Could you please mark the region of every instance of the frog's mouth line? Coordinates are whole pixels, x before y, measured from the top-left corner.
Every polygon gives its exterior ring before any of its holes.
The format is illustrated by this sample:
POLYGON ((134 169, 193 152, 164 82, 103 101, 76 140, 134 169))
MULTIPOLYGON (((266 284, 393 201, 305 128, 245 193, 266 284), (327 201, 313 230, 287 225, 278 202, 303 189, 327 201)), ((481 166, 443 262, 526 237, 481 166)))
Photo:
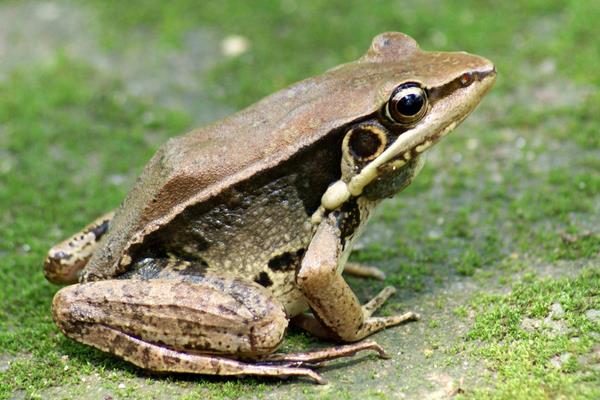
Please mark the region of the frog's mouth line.
POLYGON ((364 167, 360 173, 355 176, 347 183, 341 180, 337 181, 330 186, 322 196, 320 209, 313 214, 312 219, 316 224, 320 219, 320 214, 324 209, 331 210, 335 209, 348 200, 352 196, 356 197, 360 195, 365 187, 377 177, 378 169, 390 165, 397 168, 401 167, 407 163, 413 156, 413 151, 416 155, 424 151, 455 128, 460 121, 453 121, 444 128, 438 133, 430 137, 413 144, 403 146, 401 145, 423 136, 430 126, 426 125, 415 128, 410 134, 406 134, 405 139, 401 136, 379 156, 364 167), (396 150, 403 147, 409 150, 401 151, 396 150))
POLYGON ((399 168, 407 164, 411 160, 423 153, 432 146, 456 128, 463 120, 458 121, 454 121, 447 126, 439 133, 412 146, 407 150, 400 153, 394 156, 389 160, 376 167, 379 170, 383 168, 399 168))

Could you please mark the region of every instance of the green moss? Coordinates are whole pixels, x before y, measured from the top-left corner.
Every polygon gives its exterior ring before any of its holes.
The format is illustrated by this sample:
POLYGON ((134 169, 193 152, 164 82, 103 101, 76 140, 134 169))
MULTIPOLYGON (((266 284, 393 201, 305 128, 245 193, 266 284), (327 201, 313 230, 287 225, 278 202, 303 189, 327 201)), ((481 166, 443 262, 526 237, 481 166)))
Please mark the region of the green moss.
POLYGON ((460 318, 464 318, 468 315, 468 311, 467 307, 463 306, 461 306, 454 308, 453 313, 456 316, 460 318))
POLYGON ((458 273, 462 275, 469 276, 473 275, 476 269, 481 267, 483 262, 481 256, 479 252, 468 249, 461 255, 461 257, 456 267, 458 273))
POLYGON ((600 247, 600 235, 588 231, 581 233, 576 232, 568 235, 564 235, 558 247, 555 251, 556 257, 560 259, 569 259, 590 258, 596 255, 600 247))
POLYGON ((590 354, 600 332, 600 324, 586 316, 586 312, 599 309, 600 268, 586 270, 576 278, 536 280, 516 285, 510 295, 484 295, 472 306, 477 314, 473 327, 467 335, 467 339, 479 342, 473 348, 473 353, 487 360, 487 367, 495 373, 494 384, 489 388, 477 389, 466 397, 504 399, 555 398, 593 398, 600 394, 598 387, 599 377, 594 369, 593 362, 585 358, 590 354), (560 311, 552 311, 558 304, 560 311))

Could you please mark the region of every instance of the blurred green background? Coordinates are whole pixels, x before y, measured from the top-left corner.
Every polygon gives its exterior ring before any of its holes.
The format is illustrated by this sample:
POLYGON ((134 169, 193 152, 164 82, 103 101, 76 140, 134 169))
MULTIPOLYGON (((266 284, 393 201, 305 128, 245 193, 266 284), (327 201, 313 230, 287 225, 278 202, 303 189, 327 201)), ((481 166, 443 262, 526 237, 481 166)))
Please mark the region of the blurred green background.
MULTIPOLYGON (((466 1, 126 1, 0 1, 0 381, 0 398, 378 398, 598 398, 600 394, 600 67, 600 1, 466 1), (377 33, 394 30, 412 35, 426 50, 465 50, 493 60, 499 72, 496 87, 474 114, 430 154, 429 163, 410 189, 384 204, 352 257, 386 270, 389 283, 401 289, 382 311, 389 314, 409 308, 421 312, 424 321, 388 330, 373 337, 391 353, 391 361, 365 356, 320 369, 331 383, 323 387, 300 381, 151 376, 114 358, 63 338, 51 321, 49 307, 56 287, 44 281, 42 262, 48 248, 104 212, 117 206, 151 154, 168 138, 239 109, 284 86, 360 56, 377 33)), ((292 330, 283 351, 328 345, 292 330)), ((382 288, 384 283, 348 279, 363 301, 382 288)))

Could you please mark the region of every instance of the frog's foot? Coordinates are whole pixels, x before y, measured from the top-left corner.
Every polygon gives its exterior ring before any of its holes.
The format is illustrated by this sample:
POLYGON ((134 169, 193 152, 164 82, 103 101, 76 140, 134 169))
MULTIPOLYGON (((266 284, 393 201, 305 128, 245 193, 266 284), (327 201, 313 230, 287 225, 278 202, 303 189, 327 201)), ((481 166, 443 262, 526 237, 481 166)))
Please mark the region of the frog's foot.
MULTIPOLYGON (((420 315, 414 312, 410 311, 403 314, 386 317, 365 317, 365 320, 358 332, 359 339, 374 333, 382 329, 398 325, 406 322, 415 321, 420 319, 420 315)), ((306 314, 301 314, 292 319, 293 324, 319 338, 327 340, 340 340, 339 335, 319 322, 314 316, 306 314)), ((386 358, 386 353, 380 354, 381 358, 386 358)), ((363 313, 367 312, 363 308, 363 313)))
POLYGON ((391 286, 387 286, 378 294, 368 302, 362 306, 364 318, 371 323, 376 326, 378 325, 384 327, 394 326, 406 322, 420 319, 420 315, 414 312, 410 311, 403 314, 387 317, 372 317, 373 313, 379 309, 392 295, 396 293, 396 289, 391 286))
POLYGON ((114 215, 114 211, 106 214, 94 221, 79 232, 51 248, 44 263, 44 273, 46 277, 50 282, 60 284, 68 284, 77 282, 79 277, 79 272, 83 269, 98 246, 98 242, 107 231, 110 222, 114 215))
POLYGON ((301 327, 318 336, 323 336, 347 342, 356 342, 384 328, 393 326, 411 320, 418 319, 418 314, 411 312, 400 315, 388 317, 372 317, 373 312, 383 304, 394 292, 394 288, 386 288, 373 299, 363 306, 338 271, 337 267, 343 247, 340 238, 340 231, 335 218, 331 217, 324 221, 319 225, 305 254, 296 276, 296 284, 304 295, 313 312, 314 317, 304 315, 294 319, 294 323, 299 323, 301 327))
POLYGON ((383 306, 386 301, 394 294, 396 293, 396 289, 391 286, 387 286, 378 294, 368 302, 362 306, 364 317, 367 318, 371 317, 373 313, 383 306))
MULTIPOLYGON (((381 329, 420 319, 420 315, 414 312, 410 311, 400 315, 385 317, 372 317, 372 314, 380 308, 396 291, 395 287, 389 286, 384 289, 368 302, 362 306, 363 319, 365 320, 364 329, 368 330, 369 334, 376 332, 381 329)), ((317 319, 310 315, 304 314, 300 314, 292 319, 292 322, 299 327, 322 339, 329 339, 336 338, 336 334, 322 325, 317 319)))
POLYGON ((282 365, 299 367, 302 366, 315 366, 323 362, 339 358, 352 356, 361 351, 368 350, 372 350, 378 353, 381 358, 390 358, 381 346, 375 342, 370 340, 353 344, 334 347, 325 349, 306 352, 283 354, 285 353, 279 353, 264 355, 257 358, 258 361, 276 363, 282 365))
POLYGON ((355 276, 359 277, 376 279, 381 281, 385 280, 385 273, 377 267, 363 265, 358 263, 347 262, 344 268, 344 273, 355 276))

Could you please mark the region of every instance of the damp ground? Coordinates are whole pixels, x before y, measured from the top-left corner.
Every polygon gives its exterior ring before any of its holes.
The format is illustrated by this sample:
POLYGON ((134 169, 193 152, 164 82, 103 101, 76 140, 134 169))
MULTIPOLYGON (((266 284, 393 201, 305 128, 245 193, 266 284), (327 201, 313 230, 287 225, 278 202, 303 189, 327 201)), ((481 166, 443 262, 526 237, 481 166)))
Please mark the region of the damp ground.
MULTIPOLYGON (((524 1, 491 7, 475 0, 453 4, 342 1, 304 2, 285 0, 264 2, 258 8, 248 2, 139 2, 134 5, 100 1, 0 2, 0 286, 0 398, 183 398, 398 398, 405 399, 484 398, 599 398, 600 391, 600 120, 599 28, 600 6, 576 1, 524 1), (392 356, 386 361, 369 354, 330 363, 318 370, 330 382, 322 387, 303 380, 235 379, 150 375, 117 359, 63 338, 51 321, 49 307, 57 287, 45 282, 40 268, 47 248, 104 212, 117 206, 149 157, 168 138, 228 114, 284 86, 360 56, 376 33, 389 30, 408 32, 426 49, 466 50, 494 60, 499 72, 497 85, 468 121, 430 152, 427 165, 411 187, 381 206, 353 255, 354 260, 381 268, 387 275, 386 282, 347 279, 363 302, 389 284, 400 289, 381 311, 385 315, 413 309, 423 316, 420 321, 389 329, 373 336, 392 356)), ((331 346, 292 329, 281 350, 292 351, 331 346)))

